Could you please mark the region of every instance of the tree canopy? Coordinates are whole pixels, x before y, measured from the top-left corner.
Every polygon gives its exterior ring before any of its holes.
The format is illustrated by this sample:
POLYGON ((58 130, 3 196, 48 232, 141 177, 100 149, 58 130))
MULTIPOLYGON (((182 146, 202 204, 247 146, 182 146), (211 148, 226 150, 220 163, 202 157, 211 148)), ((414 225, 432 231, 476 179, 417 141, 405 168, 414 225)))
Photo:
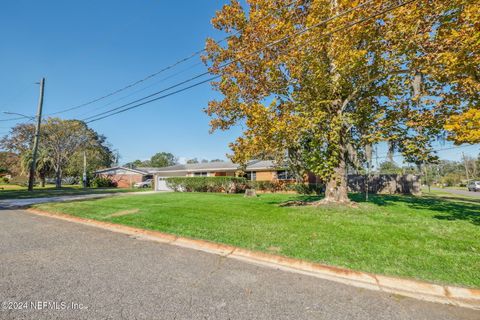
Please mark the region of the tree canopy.
POLYGON ((155 167, 162 167, 171 166, 177 163, 178 159, 172 154, 167 152, 159 152, 152 156, 150 160, 150 166, 155 167))
MULTIPOLYGON (((64 174, 74 175, 78 176, 83 169, 83 151, 90 157, 87 163, 90 170, 98 169, 100 167, 106 167, 112 164, 114 156, 104 136, 100 135, 81 121, 75 120, 64 120, 57 118, 48 118, 42 125, 39 146, 37 168, 37 174, 43 179, 48 174, 53 173, 56 178, 56 186, 61 187, 62 178, 64 174)), ((28 123, 24 124, 19 124, 12 128, 10 134, 2 138, 0 145, 4 149, 19 155, 22 160, 24 171, 31 162, 31 151, 35 129, 33 124, 28 123)))
POLYGON ((231 144, 233 161, 243 163, 252 158, 274 157, 278 162, 288 161, 292 167, 312 172, 326 181, 325 202, 348 203, 346 179, 347 164, 361 166, 371 145, 383 141, 388 142, 410 162, 420 163, 434 159, 432 140, 444 134, 445 126, 456 115, 463 115, 467 110, 478 109, 480 87, 478 26, 479 10, 478 1, 467 0, 409 1, 407 5, 397 6, 398 2, 382 0, 368 2, 337 0, 272 1, 268 0, 247 0, 248 8, 243 8, 238 0, 233 0, 218 11, 212 21, 214 27, 230 35, 225 46, 207 38, 205 60, 211 73, 221 76, 212 86, 223 95, 223 99, 209 101, 206 111, 212 118, 211 123, 212 130, 226 130, 237 124, 243 124, 246 128, 241 137, 231 144))
POLYGON ((134 168, 143 167, 163 167, 170 166, 174 165, 178 163, 178 158, 171 153, 167 152, 159 152, 155 154, 148 160, 138 160, 138 159, 131 162, 125 164, 126 167, 134 168))

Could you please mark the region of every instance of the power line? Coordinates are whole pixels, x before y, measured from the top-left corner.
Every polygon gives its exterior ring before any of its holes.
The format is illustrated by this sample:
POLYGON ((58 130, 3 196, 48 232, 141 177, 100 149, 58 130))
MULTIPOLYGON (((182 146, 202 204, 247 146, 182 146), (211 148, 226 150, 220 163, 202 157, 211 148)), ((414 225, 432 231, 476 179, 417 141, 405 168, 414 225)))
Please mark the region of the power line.
MULTIPOLYGON (((93 119, 86 122, 88 123, 94 122, 125 111, 135 108, 171 95, 171 94, 147 101, 146 103, 142 103, 111 114, 112 115, 102 116, 103 115, 121 109, 125 107, 144 100, 187 83, 211 73, 207 71, 191 78, 171 86, 170 87, 141 98, 129 103, 106 111, 83 119, 83 121, 93 119), (95 117, 103 116, 99 118, 95 117)), ((240 61, 244 58, 262 51, 263 50, 281 42, 304 33, 312 29, 320 26, 333 20, 350 13, 374 1, 370 0, 355 7, 333 16, 307 28, 286 36, 270 43, 258 50, 253 51, 242 58, 238 58, 228 62, 217 68, 222 69, 233 63, 240 61)), ((400 7, 401 7, 419 0, 410 0, 385 9, 373 15, 366 17, 333 30, 322 36, 327 36, 339 31, 349 28, 357 24, 359 24, 400 7)), ((212 78, 207 81, 202 81, 190 87, 194 87, 220 77, 220 75, 212 78)), ((175 93, 186 91, 182 89, 175 93)))
MULTIPOLYGON (((121 88, 107 94, 94 99, 87 102, 58 111, 46 115, 48 116, 59 114, 78 109, 102 100, 129 89, 151 79, 164 72, 170 70, 183 63, 190 60, 195 57, 206 51, 206 48, 196 51, 190 55, 179 60, 169 66, 165 67, 158 71, 148 75, 141 79, 133 82, 121 88)), ((235 32, 235 33, 215 42, 219 44, 240 33, 240 30, 235 32)), ((300 0, 294 0, 286 5, 279 8, 274 11, 277 11, 286 8, 300 0)), ((258 21, 262 21, 270 15, 267 15, 258 21)))
MULTIPOLYGON (((235 59, 226 63, 219 67, 219 69, 224 68, 233 63, 240 61, 244 58, 262 51, 263 50, 290 38, 304 33, 312 29, 320 26, 356 10, 374 1, 370 0, 369 1, 324 20, 316 24, 292 34, 279 39, 268 44, 264 47, 248 54, 244 57, 235 59)), ((108 110, 99 114, 88 117, 82 120, 94 119, 86 122, 88 123, 100 120, 109 117, 107 116, 103 116, 97 119, 96 117, 115 111, 135 103, 159 94, 194 80, 211 73, 207 71, 203 73, 162 90, 124 105, 108 110)), ((390 11, 418 0, 412 0, 405 2, 386 9, 371 16, 370 16, 336 29, 322 36, 327 36, 339 31, 343 30, 376 17, 390 11)), ((147 104, 142 102, 140 105, 130 107, 120 112, 115 112, 110 115, 113 115, 147 104)), ((150 103, 165 97, 163 96, 158 99, 149 100, 150 103)), ((210 81, 220 77, 220 75, 210 79, 210 81)), ((200 85, 209 81, 203 81, 197 84, 200 85)), ((186 90, 179 90, 180 92, 186 90)), ((170 97, 170 94, 166 95, 170 97)), ((195 85, 191 87, 197 86, 195 85)))
POLYGON ((23 119, 27 119, 24 117, 16 117, 18 118, 3 119, 0 120, 0 121, 4 122, 9 121, 14 121, 23 119))
MULTIPOLYGON (((209 74, 209 72, 205 72, 194 77, 183 81, 174 85, 151 94, 147 96, 141 98, 120 106, 89 117, 82 119, 83 121, 91 119, 101 115, 109 113, 113 111, 118 110, 125 107, 147 99, 175 88, 199 78, 200 78, 208 74, 209 74)), ((151 102, 158 100, 159 99, 151 99, 153 100, 148 100, 151 102)), ((198 84, 202 84, 209 81, 203 81, 198 84)), ((216 76, 218 77, 211 78, 212 80, 217 78, 220 76, 216 76)), ((144 106, 145 103, 140 104, 144 106)), ((94 121, 89 121, 86 123, 92 122, 94 121)), ((132 108, 128 108, 129 111, 132 108)), ((183 89, 179 92, 184 91, 183 89)))
POLYGON ((86 112, 79 115, 79 117, 82 117, 102 109, 104 109, 109 106, 117 102, 125 99, 150 88, 169 79, 173 78, 200 65, 203 65, 203 62, 198 62, 176 73, 160 79, 149 85, 119 98, 112 101, 94 110, 90 110, 86 112))
MULTIPOLYGON (((445 148, 437 149, 435 149, 429 150, 435 152, 451 150, 462 148, 470 147, 473 145, 459 145, 461 146, 456 146, 445 148)), ((378 157, 380 159, 384 159, 390 157, 387 155, 378 157)), ((403 155, 402 154, 398 154, 398 155, 391 156, 395 158, 398 157, 403 157, 403 155)))
POLYGON ((170 96, 190 89, 192 88, 200 85, 214 80, 220 77, 221 76, 216 76, 196 83, 189 86, 172 92, 161 96, 141 103, 115 112, 86 122, 87 123, 95 122, 100 120, 117 114, 122 113, 127 111, 144 105, 153 102, 170 96))
MULTIPOLYGON (((222 69, 233 63, 240 61, 246 57, 247 57, 262 51, 263 50, 290 38, 304 33, 312 29, 329 22, 335 19, 345 15, 362 7, 368 4, 374 0, 369 0, 369 1, 329 18, 322 21, 305 29, 296 32, 292 34, 276 40, 259 49, 252 52, 248 54, 242 58, 237 58, 221 65, 218 69, 222 69)), ((157 95, 169 90, 187 83, 211 73, 207 71, 181 82, 159 91, 151 94, 145 97, 141 98, 129 103, 106 111, 83 119, 84 120, 88 120, 108 113, 114 111, 121 109, 125 107, 149 98, 157 95)), ((220 76, 212 78, 214 79, 220 77, 220 76)), ((128 108, 129 111, 132 108, 128 108)), ((98 119, 94 119, 95 121, 98 119)))

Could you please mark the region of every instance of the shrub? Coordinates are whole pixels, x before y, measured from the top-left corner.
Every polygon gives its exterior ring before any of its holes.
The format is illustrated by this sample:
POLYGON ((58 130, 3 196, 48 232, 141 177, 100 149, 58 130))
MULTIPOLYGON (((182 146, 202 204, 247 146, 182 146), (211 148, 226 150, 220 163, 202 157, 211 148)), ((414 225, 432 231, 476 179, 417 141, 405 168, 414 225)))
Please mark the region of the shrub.
POLYGON ((117 187, 117 183, 113 181, 109 178, 105 177, 95 177, 91 182, 91 186, 94 188, 114 187, 117 187))
POLYGON ((5 176, 0 178, 0 183, 4 184, 8 184, 10 180, 8 177, 5 176))
POLYGON ((244 191, 247 187, 247 181, 245 178, 235 177, 171 177, 166 179, 167 186, 175 191, 196 192, 219 192, 236 193, 244 191))
POLYGON ((314 194, 318 195, 322 193, 323 193, 323 185, 319 184, 311 183, 293 183, 288 185, 287 184, 288 190, 289 190, 297 192, 298 194, 302 194, 309 195, 314 194))
POLYGON ((273 192, 286 191, 286 184, 278 181, 249 181, 249 188, 256 189, 256 190, 273 192))

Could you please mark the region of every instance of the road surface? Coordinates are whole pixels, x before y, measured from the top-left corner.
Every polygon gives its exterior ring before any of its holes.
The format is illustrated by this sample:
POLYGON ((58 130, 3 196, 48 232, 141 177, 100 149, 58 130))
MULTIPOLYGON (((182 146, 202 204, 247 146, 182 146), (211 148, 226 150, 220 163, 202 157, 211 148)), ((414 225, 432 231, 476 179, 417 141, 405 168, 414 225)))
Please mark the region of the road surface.
POLYGON ((0 319, 226 319, 343 319, 347 320, 369 319, 418 319, 429 320, 456 319, 480 319, 478 311, 416 300, 374 291, 352 287, 329 281, 259 266, 210 254, 154 242, 138 240, 124 235, 83 225, 35 215, 19 210, 0 210, 0 303, 0 319))
POLYGON ((29 198, 15 199, 6 199, 0 200, 0 209, 14 209, 20 207, 24 207, 36 204, 55 202, 63 202, 83 200, 96 199, 110 197, 120 196, 143 195, 153 194, 154 193, 159 193, 155 191, 138 191, 138 192, 108 193, 95 193, 89 194, 67 195, 62 195, 46 197, 29 198))
POLYGON ((457 189, 439 188, 431 188, 431 190, 440 191, 448 193, 456 194, 460 195, 464 195, 469 196, 476 197, 480 198, 480 192, 478 192, 468 191, 467 189, 463 190, 457 189))

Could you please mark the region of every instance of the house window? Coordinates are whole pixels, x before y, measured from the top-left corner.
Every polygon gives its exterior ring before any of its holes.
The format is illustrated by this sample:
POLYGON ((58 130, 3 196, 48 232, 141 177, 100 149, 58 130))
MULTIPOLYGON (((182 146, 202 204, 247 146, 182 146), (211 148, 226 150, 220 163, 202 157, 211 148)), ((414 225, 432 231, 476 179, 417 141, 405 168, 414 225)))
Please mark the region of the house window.
POLYGON ((255 181, 256 179, 256 172, 252 171, 250 171, 246 173, 246 176, 247 180, 255 181))
POLYGON ((206 172, 194 172, 194 176, 208 176, 208 173, 206 172))
POLYGON ((277 179, 280 180, 293 180, 296 178, 291 173, 285 170, 281 170, 277 171, 277 179))

